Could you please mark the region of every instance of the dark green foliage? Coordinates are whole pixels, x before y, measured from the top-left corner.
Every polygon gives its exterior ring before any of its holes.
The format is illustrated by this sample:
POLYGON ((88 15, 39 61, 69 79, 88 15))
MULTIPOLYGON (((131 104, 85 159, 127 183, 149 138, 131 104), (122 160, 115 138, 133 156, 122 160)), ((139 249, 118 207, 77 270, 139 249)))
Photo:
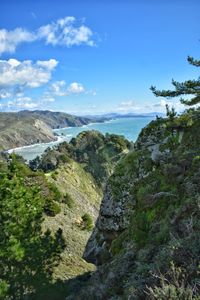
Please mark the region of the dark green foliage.
POLYGON ((58 214, 59 212, 60 214, 61 209, 59 204, 54 201, 50 200, 51 201, 46 200, 45 206, 44 209, 45 213, 50 216, 54 216, 58 214))
POLYGON ((166 104, 166 114, 168 118, 169 116, 170 121, 173 121, 177 113, 175 112, 175 108, 173 107, 170 109, 168 104, 166 104))
POLYGON ((83 229, 90 231, 93 229, 93 220, 91 216, 87 213, 85 213, 82 217, 83 225, 83 229))
POLYGON ((87 172, 91 173, 100 187, 104 184, 106 179, 108 178, 112 171, 117 161, 122 157, 124 152, 128 151, 131 147, 131 143, 127 141, 124 137, 112 134, 106 134, 105 136, 99 132, 94 130, 92 131, 85 131, 80 133, 76 138, 72 138, 71 143, 64 142, 60 144, 56 147, 52 149, 47 149, 40 160, 36 159, 30 162, 30 167, 34 170, 40 169, 46 172, 54 170, 59 166, 65 164, 70 163, 71 160, 75 160, 77 162, 82 164, 87 172))
POLYGON ((0 224, 0 299, 4 300, 11 299, 16 300, 29 299, 45 299, 45 295, 52 283, 52 270, 54 266, 59 260, 60 254, 64 246, 61 229, 53 236, 49 230, 42 232, 43 213, 45 204, 45 200, 41 196, 39 188, 33 185, 27 185, 26 179, 27 173, 27 167, 23 167, 14 157, 8 168, 7 172, 0 171, 0 212, 1 210, 0 224), (25 175, 22 174, 25 170, 25 175))
POLYGON ((53 192, 53 199, 56 201, 61 202, 62 196, 59 190, 55 184, 51 182, 48 182, 48 186, 49 190, 53 192))
MULTIPOLYGON (((186 100, 182 98, 179 100, 184 104, 190 106, 197 104, 200 102, 200 80, 198 77, 198 80, 190 80, 180 83, 174 80, 172 80, 172 85, 174 86, 175 90, 171 91, 172 90, 164 90, 160 91, 155 89, 157 88, 153 86, 150 88, 153 93, 157 96, 168 97, 177 97, 183 95, 183 96, 188 95, 192 97, 191 99, 186 100)), ((188 57, 188 62, 192 65, 198 67, 200 66, 200 60, 196 60, 191 57, 188 57)))

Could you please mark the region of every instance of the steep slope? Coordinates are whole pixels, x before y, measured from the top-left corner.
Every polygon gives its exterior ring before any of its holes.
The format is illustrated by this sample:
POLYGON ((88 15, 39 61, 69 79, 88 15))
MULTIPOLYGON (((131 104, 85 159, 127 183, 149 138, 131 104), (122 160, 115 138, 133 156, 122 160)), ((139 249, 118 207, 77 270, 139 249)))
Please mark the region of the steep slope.
POLYGON ((81 117, 74 116, 69 114, 60 112, 44 111, 39 111, 35 110, 37 111, 20 111, 18 114, 23 117, 25 117, 30 116, 41 120, 45 123, 51 128, 55 129, 56 128, 60 128, 72 126, 72 127, 86 125, 92 121, 91 118, 81 117))
POLYGON ((88 118, 78 117, 63 113, 58 112, 42 111, 23 111, 15 113, 0 113, 0 150, 6 150, 17 147, 33 144, 35 143, 48 142, 52 141, 56 139, 52 130, 53 128, 57 128, 71 126, 79 126, 90 123, 92 121, 88 118))
POLYGON ((200 255, 200 211, 199 207, 200 193, 200 158, 199 154, 200 136, 200 110, 190 110, 178 118, 168 119, 158 119, 150 123, 147 127, 143 129, 135 145, 135 149, 120 160, 116 167, 113 175, 109 178, 96 225, 85 250, 84 257, 88 262, 95 263, 98 267, 82 290, 71 295, 66 299, 114 299, 199 299, 200 295, 199 286, 199 272, 198 267, 200 255))
POLYGON ((46 216, 44 224, 45 228, 50 228, 52 232, 57 231, 61 227, 66 243, 66 249, 62 255, 62 259, 55 270, 54 277, 64 280, 83 274, 88 271, 94 270, 94 265, 88 264, 81 258, 87 242, 98 215, 100 203, 103 195, 103 188, 105 182, 112 172, 117 161, 128 152, 131 145, 125 138, 114 135, 104 135, 96 131, 89 131, 87 132, 82 132, 69 143, 65 142, 60 144, 52 149, 47 149, 41 158, 38 158, 29 163, 33 170, 44 170, 47 181, 55 186, 60 194, 58 202, 60 209, 59 213, 54 216, 46 216))
POLYGON ((41 159, 38 157, 30 162, 30 166, 34 169, 41 169, 44 171, 50 171, 56 169, 56 167, 65 162, 70 158, 81 164, 87 172, 89 172, 95 179, 99 186, 102 186, 105 181, 111 174, 116 163, 121 157, 124 154, 128 152, 132 145, 131 143, 122 136, 120 136, 113 134, 106 134, 105 136, 97 131, 94 130, 90 131, 85 131, 80 133, 77 137, 72 139, 69 143, 65 142, 60 144, 56 147, 52 149, 47 149, 44 153, 41 159))
MULTIPOLYGON (((95 131, 82 133, 69 144, 64 142, 53 149, 47 150, 41 159, 37 159, 32 163, 33 171, 25 164, 23 158, 14 154, 0 153, 0 183, 2 199, 7 200, 1 210, 1 222, 19 237, 22 230, 26 237, 26 231, 30 233, 33 227, 29 227, 29 218, 26 227, 18 227, 18 212, 26 219, 27 208, 33 215, 37 209, 38 200, 42 200, 41 213, 42 222, 38 227, 40 234, 46 233, 46 240, 36 249, 32 248, 28 239, 23 241, 31 251, 33 261, 29 260, 28 252, 26 253, 27 259, 23 260, 24 251, 20 252, 22 242, 14 240, 16 246, 12 248, 13 242, 11 236, 11 244, 2 241, 2 245, 8 245, 4 252, 4 271, 0 277, 0 298, 4 299, 2 291, 6 296, 7 291, 2 283, 12 282, 12 276, 7 265, 7 258, 12 261, 13 266, 17 266, 17 270, 21 270, 16 278, 21 278, 21 273, 26 275, 25 281, 28 286, 27 291, 24 282, 17 279, 15 288, 9 287, 14 299, 24 299, 24 294, 21 287, 26 291, 25 299, 33 299, 64 300, 71 289, 77 290, 81 283, 78 278, 82 275, 86 278, 88 273, 95 270, 95 266, 82 259, 83 252, 97 217, 102 196, 104 183, 112 172, 117 161, 128 152, 131 144, 122 137, 113 135, 104 135, 95 131), (39 284, 31 290, 33 284, 28 281, 34 275, 34 271, 27 275, 26 262, 35 268, 34 261, 37 268, 48 268, 48 282, 43 277, 39 278, 39 284), (48 262, 48 255, 56 250, 53 243, 48 246, 54 236, 58 238, 60 245, 57 253, 48 262), (29 198, 24 199, 25 191, 31 191, 35 198, 30 210, 29 198), (4 176, 6 176, 9 185, 13 186, 17 192, 4 188, 4 176), (39 252, 41 257, 40 263, 45 265, 37 265, 37 256, 39 252), (14 196, 5 198, 9 191, 14 196), (12 207, 12 216, 7 213, 12 207), (91 162, 96 162, 94 170, 91 162), (16 257, 11 256, 13 252, 17 253, 16 257), (15 199, 14 206, 9 207, 15 199), (98 177, 98 169, 102 170, 98 177), (32 291, 34 295, 29 297, 32 291), (45 257, 41 256, 45 253, 45 257)), ((33 223, 37 229, 37 220, 33 223)), ((5 299, 10 299, 8 295, 5 299)))

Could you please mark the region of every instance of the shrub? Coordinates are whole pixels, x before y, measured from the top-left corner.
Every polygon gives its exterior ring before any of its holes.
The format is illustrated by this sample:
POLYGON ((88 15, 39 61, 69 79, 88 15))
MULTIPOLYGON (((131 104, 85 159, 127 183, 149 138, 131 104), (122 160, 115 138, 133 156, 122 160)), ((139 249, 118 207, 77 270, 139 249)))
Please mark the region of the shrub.
POLYGON ((48 182, 48 186, 51 192, 52 191, 54 195, 54 200, 59 202, 61 200, 62 196, 56 185, 54 183, 48 182))
POLYGON ((48 201, 47 202, 45 206, 45 213, 50 216, 54 216, 58 214, 59 212, 60 214, 61 209, 59 205, 59 204, 54 201, 50 201, 52 200, 48 201))
POLYGON ((70 160, 69 156, 65 154, 61 154, 59 157, 59 161, 63 162, 61 163, 66 163, 70 162, 70 160))
POLYGON ((199 300, 198 292, 194 284, 194 287, 189 284, 188 279, 187 271, 179 267, 174 267, 176 266, 172 263, 171 267, 167 274, 166 275, 160 274, 162 275, 152 275, 160 280, 160 284, 157 286, 147 288, 147 293, 149 297, 148 299, 155 300, 163 300, 167 299, 174 300, 199 300))
POLYGON ((52 270, 58 262, 60 258, 60 254, 64 246, 64 241, 62 237, 62 231, 58 230, 53 236, 49 230, 46 231, 42 230, 44 203, 44 198, 41 196, 40 191, 35 185, 29 186, 22 175, 22 169, 19 164, 14 161, 8 167, 8 172, 3 174, 0 170, 0 209, 1 213, 0 226, 1 227, 0 234, 0 299, 5 300, 40 299, 38 295, 48 289, 52 281, 52 270))
POLYGON ((91 216, 87 213, 85 213, 82 217, 83 225, 83 229, 85 229, 89 231, 91 231, 93 228, 93 220, 91 216))
POLYGON ((74 201, 70 194, 68 193, 67 192, 63 198, 63 203, 64 201, 65 205, 66 203, 69 208, 73 208, 75 203, 74 202, 74 201))

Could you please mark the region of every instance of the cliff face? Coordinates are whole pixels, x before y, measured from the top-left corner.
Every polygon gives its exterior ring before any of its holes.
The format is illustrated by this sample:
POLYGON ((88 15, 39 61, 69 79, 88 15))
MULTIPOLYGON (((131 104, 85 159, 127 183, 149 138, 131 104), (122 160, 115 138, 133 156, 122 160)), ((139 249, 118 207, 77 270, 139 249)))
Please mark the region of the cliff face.
POLYGON ((72 126, 81 126, 89 123, 92 121, 88 118, 78 117, 63 113, 58 112, 42 111, 23 111, 16 113, 0 113, 0 150, 7 150, 12 148, 24 146, 37 143, 48 142, 56 140, 56 138, 52 130, 54 128, 58 128, 72 126))
POLYGON ((95 228, 89 240, 84 253, 84 259, 99 266, 96 272, 92 274, 88 284, 76 295, 75 299, 115 299, 168 299, 169 295, 173 295, 172 299, 199 299, 198 272, 198 263, 200 256, 199 222, 200 214, 199 204, 200 198, 200 158, 199 154, 200 136, 200 111, 191 110, 174 120, 160 119, 151 122, 147 127, 143 129, 135 145, 135 149, 120 160, 116 167, 113 175, 109 178, 95 228))
POLYGON ((55 269, 54 276, 62 280, 66 280, 84 273, 88 271, 94 270, 94 266, 85 262, 81 257, 98 215, 99 208, 103 193, 103 187, 105 182, 112 172, 117 161, 128 152, 131 145, 125 138, 114 135, 104 135, 96 131, 82 132, 69 143, 65 142, 58 145, 52 149, 47 149, 41 157, 30 162, 32 169, 45 171, 45 176, 48 182, 56 187, 60 194, 58 204, 60 208, 60 212, 53 216, 46 216, 44 226, 56 232, 59 228, 62 229, 64 239, 67 246, 65 250, 62 254, 62 260, 55 269))

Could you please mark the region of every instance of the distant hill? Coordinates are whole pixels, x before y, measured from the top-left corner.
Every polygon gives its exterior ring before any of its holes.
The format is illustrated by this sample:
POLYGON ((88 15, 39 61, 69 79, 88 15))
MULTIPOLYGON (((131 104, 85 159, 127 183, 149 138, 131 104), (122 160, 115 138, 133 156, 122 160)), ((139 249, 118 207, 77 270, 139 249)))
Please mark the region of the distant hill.
POLYGON ((156 116, 160 117, 164 117, 166 115, 163 113, 158 112, 140 113, 141 114, 133 113, 122 113, 113 112, 109 113, 100 115, 91 115, 93 116, 88 115, 85 117, 91 117, 97 120, 102 118, 110 120, 110 119, 123 118, 129 118, 150 117, 156 117, 156 116))
POLYGON ((52 129, 56 128, 79 126, 87 124, 95 120, 85 117, 80 117, 60 112, 44 111, 21 111, 19 112, 11 112, 7 113, 1 112, 0 115, 0 150, 6 150, 17 147, 24 146, 36 143, 47 142, 52 141, 56 139, 52 130, 52 129))

